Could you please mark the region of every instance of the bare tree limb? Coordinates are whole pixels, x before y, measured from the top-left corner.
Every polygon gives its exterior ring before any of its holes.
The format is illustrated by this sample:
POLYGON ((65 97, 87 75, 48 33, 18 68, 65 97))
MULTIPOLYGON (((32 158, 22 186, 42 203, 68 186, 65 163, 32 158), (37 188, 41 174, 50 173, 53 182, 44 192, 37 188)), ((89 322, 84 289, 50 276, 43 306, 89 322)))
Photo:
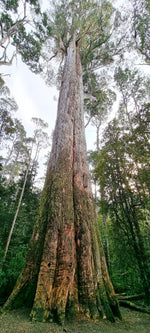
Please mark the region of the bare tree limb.
POLYGON ((85 128, 88 126, 93 117, 92 115, 91 118, 90 116, 87 122, 84 127, 85 128))
MULTIPOLYGON (((61 38, 60 37, 59 43, 59 47, 55 53, 49 60, 50 61, 57 56, 59 52, 62 52, 62 59, 61 63, 62 63, 64 58, 64 54, 66 54, 66 48, 61 38)), ((54 37, 56 36, 53 36, 57 41, 59 39, 54 37)))
POLYGON ((60 47, 55 53, 49 60, 50 61, 57 56, 60 51, 60 47))

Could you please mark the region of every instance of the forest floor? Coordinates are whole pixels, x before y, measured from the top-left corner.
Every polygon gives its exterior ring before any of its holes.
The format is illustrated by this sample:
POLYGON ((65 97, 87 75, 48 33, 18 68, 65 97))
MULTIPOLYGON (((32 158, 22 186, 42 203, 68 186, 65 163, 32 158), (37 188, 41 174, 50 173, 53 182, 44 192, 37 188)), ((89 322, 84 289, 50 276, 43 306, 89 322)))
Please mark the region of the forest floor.
POLYGON ((47 323, 31 322, 29 316, 29 312, 23 309, 21 310, 15 310, 10 312, 2 313, 0 316, 0 332, 3 333, 65 333, 63 332, 72 333, 132 333, 150 333, 150 315, 141 313, 126 309, 127 308, 121 308, 121 312, 123 317, 123 321, 117 320, 113 324, 105 320, 99 320, 94 321, 85 319, 76 320, 73 324, 67 324, 62 327, 55 324, 47 323))

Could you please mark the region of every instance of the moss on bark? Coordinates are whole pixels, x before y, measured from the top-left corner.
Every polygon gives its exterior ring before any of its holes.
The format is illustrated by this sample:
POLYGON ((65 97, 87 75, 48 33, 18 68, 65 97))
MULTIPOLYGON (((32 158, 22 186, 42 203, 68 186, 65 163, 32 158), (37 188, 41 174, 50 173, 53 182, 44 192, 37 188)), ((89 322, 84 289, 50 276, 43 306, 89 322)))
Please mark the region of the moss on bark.
POLYGON ((83 107, 83 94, 82 71, 79 52, 79 49, 74 40, 71 41, 67 52, 58 107, 58 114, 54 133, 52 150, 47 172, 46 180, 41 201, 38 219, 35 224, 33 235, 30 244, 26 264, 9 299, 6 304, 5 308, 14 306, 15 302, 19 305, 25 301, 29 301, 29 292, 33 290, 31 299, 34 300, 31 314, 32 320, 64 322, 65 318, 69 319, 73 319, 77 312, 82 312, 89 317, 94 318, 105 315, 109 320, 114 321, 114 314, 120 316, 117 300, 114 295, 114 290, 109 278, 99 233, 92 195, 87 162, 85 137, 84 132, 83 107))

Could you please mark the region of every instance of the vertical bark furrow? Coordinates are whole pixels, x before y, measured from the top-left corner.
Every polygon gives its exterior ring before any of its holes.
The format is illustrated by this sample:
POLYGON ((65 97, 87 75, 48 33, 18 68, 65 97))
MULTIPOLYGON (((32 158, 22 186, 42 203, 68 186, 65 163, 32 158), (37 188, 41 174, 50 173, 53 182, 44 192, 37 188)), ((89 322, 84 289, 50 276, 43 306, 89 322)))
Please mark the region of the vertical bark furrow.
MULTIPOLYGON (((40 270, 38 276, 38 280, 34 302, 31 314, 33 319, 40 320, 56 320, 59 322, 64 322, 65 318, 74 317, 76 312, 82 311, 87 315, 92 317, 101 316, 105 313, 108 318, 113 321, 114 319, 111 309, 117 313, 118 305, 114 297, 114 291, 110 281, 103 253, 94 206, 90 182, 86 151, 86 145, 84 129, 82 68, 80 60, 79 49, 74 40, 71 41, 67 51, 58 106, 58 114, 53 139, 53 145, 48 167, 44 191, 44 199, 41 203, 41 212, 38 222, 38 228, 35 229, 29 252, 33 249, 33 264, 29 265, 30 258, 28 256, 26 267, 31 266, 30 278, 34 274, 34 270, 37 250, 39 249, 38 260, 41 260, 40 270), (38 245, 34 248, 35 240, 38 245), (42 237, 39 232, 44 232, 42 237), (45 238, 43 246, 43 236, 45 238)), ((21 281, 25 281, 27 274, 23 272, 21 281)))

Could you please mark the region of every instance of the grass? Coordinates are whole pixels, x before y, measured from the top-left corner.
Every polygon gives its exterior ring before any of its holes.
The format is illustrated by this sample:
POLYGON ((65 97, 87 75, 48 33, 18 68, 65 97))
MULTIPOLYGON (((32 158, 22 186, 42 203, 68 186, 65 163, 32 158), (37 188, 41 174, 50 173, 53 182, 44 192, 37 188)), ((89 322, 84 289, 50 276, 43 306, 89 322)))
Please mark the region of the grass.
POLYGON ((82 319, 77 320, 72 324, 67 323, 64 327, 59 326, 56 324, 47 323, 31 322, 29 316, 29 311, 24 309, 11 311, 11 312, 2 313, 0 316, 0 332, 3 333, 65 333, 63 332, 71 333, 130 333, 150 333, 150 316, 148 315, 122 308, 122 312, 123 320, 121 321, 117 320, 114 324, 111 323, 106 320, 98 320, 94 321, 82 318, 82 319))

